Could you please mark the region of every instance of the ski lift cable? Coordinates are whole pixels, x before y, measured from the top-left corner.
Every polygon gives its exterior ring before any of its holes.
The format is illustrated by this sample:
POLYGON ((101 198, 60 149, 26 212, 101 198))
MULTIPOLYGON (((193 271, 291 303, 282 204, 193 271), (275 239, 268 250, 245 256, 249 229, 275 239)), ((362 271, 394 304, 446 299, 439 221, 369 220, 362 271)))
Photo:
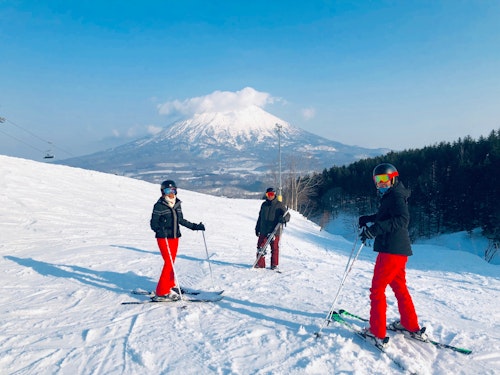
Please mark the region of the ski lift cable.
POLYGON ((39 152, 45 152, 36 147, 20 139, 5 132, 1 130, 0 129, 0 133, 1 133, 16 140, 17 141, 29 147, 30 147, 39 152))
POLYGON ((36 138, 44 142, 48 142, 48 141, 35 134, 31 131, 22 127, 19 125, 13 122, 9 119, 4 118, 4 120, 8 123, 9 123, 14 126, 23 130, 31 135, 36 138))
POLYGON ((31 131, 22 127, 19 125, 13 122, 9 119, 3 118, 5 117, 0 117, 0 123, 8 122, 10 124, 18 128, 23 130, 34 137, 44 142, 49 144, 52 147, 69 155, 73 157, 74 155, 70 152, 63 149, 53 144, 53 142, 46 140, 39 136, 35 134, 31 131))

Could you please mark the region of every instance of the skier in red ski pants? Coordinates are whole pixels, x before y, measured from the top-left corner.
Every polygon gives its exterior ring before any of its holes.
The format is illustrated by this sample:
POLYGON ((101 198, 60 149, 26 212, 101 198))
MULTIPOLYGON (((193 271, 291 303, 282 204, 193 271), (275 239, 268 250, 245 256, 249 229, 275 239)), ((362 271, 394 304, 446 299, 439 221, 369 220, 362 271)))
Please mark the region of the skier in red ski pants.
POLYGON ((166 180, 162 182, 160 189, 162 195, 154 205, 151 217, 150 224, 151 229, 155 232, 155 237, 164 262, 160 278, 157 285, 156 294, 153 298, 157 301, 166 300, 177 300, 179 297, 176 292, 171 288, 175 286, 174 264, 178 249, 179 239, 181 236, 180 225, 195 230, 205 231, 205 227, 203 223, 196 224, 189 221, 184 218, 181 206, 181 201, 177 196, 177 186, 173 180, 166 180))
MULTIPOLYGON (((265 200, 261 205, 255 229, 255 233, 258 238, 257 245, 257 249, 261 248, 266 242, 268 238, 278 224, 285 224, 290 220, 290 216, 285 205, 277 198, 275 189, 273 187, 269 187, 266 191, 265 196, 265 200)), ((271 269, 279 271, 279 242, 282 231, 282 225, 281 225, 270 242, 271 254, 271 269)), ((257 264, 255 264, 255 268, 265 268, 265 256, 259 256, 258 252, 256 255, 258 259, 257 264)))
POLYGON ((409 218, 409 213, 407 201, 410 193, 398 179, 399 173, 393 165, 384 162, 373 169, 373 179, 380 197, 380 205, 376 214, 359 217, 359 227, 363 229, 360 236, 363 243, 374 238, 374 251, 379 253, 376 260, 370 293, 371 308, 370 313, 370 325, 365 331, 366 336, 374 337, 379 344, 385 344, 389 341, 386 337, 386 314, 387 306, 385 290, 389 284, 397 299, 400 316, 400 322, 396 322, 399 328, 415 333, 420 331, 418 320, 414 305, 406 284, 406 265, 408 258, 412 253, 408 230, 409 218), (369 222, 374 225, 368 226, 369 222))

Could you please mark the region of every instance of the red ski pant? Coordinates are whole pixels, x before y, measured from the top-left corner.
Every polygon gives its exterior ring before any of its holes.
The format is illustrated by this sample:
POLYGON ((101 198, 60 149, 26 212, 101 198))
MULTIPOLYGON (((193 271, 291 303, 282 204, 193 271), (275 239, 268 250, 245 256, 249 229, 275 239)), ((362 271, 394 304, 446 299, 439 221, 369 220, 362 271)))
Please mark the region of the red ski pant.
MULTIPOLYGON (((279 265, 279 244, 280 236, 275 235, 273 240, 270 242, 271 252, 271 267, 275 267, 279 265)), ((258 237, 257 248, 259 248, 264 245, 267 240, 267 235, 261 235, 258 237)), ((256 268, 265 268, 265 258, 263 255, 256 264, 256 268)), ((257 256, 258 258, 258 253, 257 256)))
POLYGON ((405 269, 408 257, 404 255, 391 254, 385 253, 379 253, 376 260, 372 282, 370 298, 371 302, 370 321, 370 330, 376 337, 383 338, 386 336, 386 316, 387 304, 385 292, 387 285, 391 287, 397 300, 402 325, 410 331, 419 331, 419 327, 418 320, 413 303, 406 284, 406 271, 405 269))
POLYGON ((175 286, 175 280, 174 267, 173 265, 175 261, 179 242, 179 238, 157 238, 157 243, 164 261, 163 268, 156 289, 156 295, 161 296, 166 295, 170 292, 171 288, 175 286))

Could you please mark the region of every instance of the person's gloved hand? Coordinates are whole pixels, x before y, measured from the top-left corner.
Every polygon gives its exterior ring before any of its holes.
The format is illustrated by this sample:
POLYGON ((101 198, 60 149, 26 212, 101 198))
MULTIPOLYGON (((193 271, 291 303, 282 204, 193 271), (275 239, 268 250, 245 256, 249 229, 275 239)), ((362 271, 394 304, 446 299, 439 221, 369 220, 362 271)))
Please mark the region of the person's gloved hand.
POLYGON ((284 224, 285 223, 288 221, 286 219, 283 215, 281 218, 280 216, 279 222, 284 224))
POLYGON ((370 221, 371 223, 370 216, 366 215, 365 215, 359 217, 358 222, 359 228, 367 227, 366 226, 370 221))
POLYGON ((363 244, 365 244, 367 240, 370 240, 375 238, 375 236, 370 230, 370 228, 365 227, 360 234, 360 238, 363 244))
POLYGON ((260 234, 258 230, 256 228, 255 233, 257 237, 261 235, 260 234))
POLYGON ((197 230, 205 231, 205 227, 203 223, 200 222, 199 224, 196 224, 194 229, 197 230))

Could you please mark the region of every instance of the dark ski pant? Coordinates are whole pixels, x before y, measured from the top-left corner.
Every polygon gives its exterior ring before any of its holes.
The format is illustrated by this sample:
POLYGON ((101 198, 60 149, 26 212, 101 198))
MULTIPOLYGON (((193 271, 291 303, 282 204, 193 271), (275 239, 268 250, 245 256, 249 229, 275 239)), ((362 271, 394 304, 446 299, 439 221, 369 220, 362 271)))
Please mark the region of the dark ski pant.
POLYGON ((171 290, 171 288, 175 286, 175 279, 174 268, 173 264, 175 261, 178 248, 179 238, 157 238, 157 243, 164 261, 163 268, 156 289, 156 295, 161 296, 169 294, 171 290))
MULTIPOLYGON (((271 254, 271 268, 277 267, 279 264, 279 244, 280 236, 275 235, 273 240, 270 242, 271 254)), ((257 245, 257 249, 264 245, 268 237, 265 235, 259 235, 257 245)), ((265 261, 265 256, 262 256, 256 264, 255 268, 266 268, 265 261)), ((258 253, 257 256, 258 258, 258 253)))
POLYGON ((385 292, 388 284, 392 288, 398 303, 398 307, 401 319, 401 324, 410 331, 415 332, 419 330, 418 320, 413 303, 406 284, 406 265, 408 257, 403 255, 383 253, 379 253, 376 260, 372 282, 370 298, 371 302, 370 319, 370 330, 376 337, 383 338, 386 336, 386 316, 387 304, 385 292))

